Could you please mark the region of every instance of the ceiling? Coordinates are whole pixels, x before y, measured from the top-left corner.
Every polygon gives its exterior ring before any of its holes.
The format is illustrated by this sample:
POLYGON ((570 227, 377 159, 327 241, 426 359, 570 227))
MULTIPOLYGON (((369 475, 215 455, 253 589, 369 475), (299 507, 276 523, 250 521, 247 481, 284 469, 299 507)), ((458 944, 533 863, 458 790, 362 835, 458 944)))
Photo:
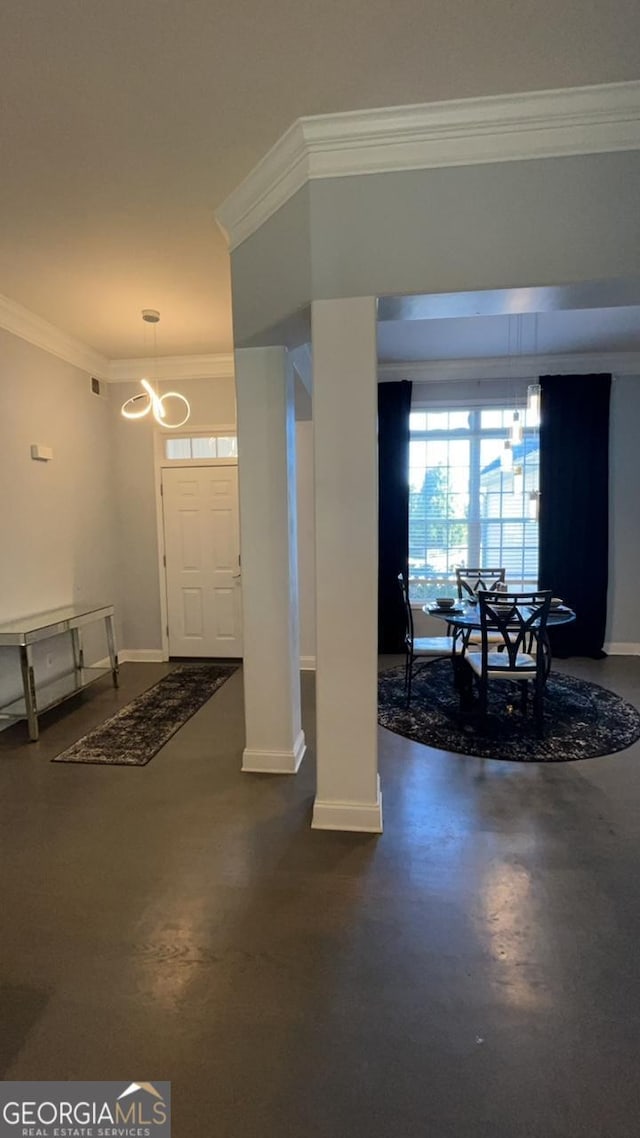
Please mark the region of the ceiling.
POLYGON ((552 356, 581 353, 640 352, 640 307, 627 306, 598 309, 560 310, 518 316, 500 315, 383 321, 378 326, 378 353, 380 361, 458 360, 509 357, 515 365, 518 356, 539 355, 552 356))
POLYGON ((0 8, 0 156, 0 292, 112 359, 145 355, 141 308, 160 309, 157 350, 164 355, 227 352, 232 348, 228 255, 213 212, 297 116, 353 109, 633 79, 640 75, 640 4, 632 0, 424 0, 314 0, 216 0, 4 0, 0 8))

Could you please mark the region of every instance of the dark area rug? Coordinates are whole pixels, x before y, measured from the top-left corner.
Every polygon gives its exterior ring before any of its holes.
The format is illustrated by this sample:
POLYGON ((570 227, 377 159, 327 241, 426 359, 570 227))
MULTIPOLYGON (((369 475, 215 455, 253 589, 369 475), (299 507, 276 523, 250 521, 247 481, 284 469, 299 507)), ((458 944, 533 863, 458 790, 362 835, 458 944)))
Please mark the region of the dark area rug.
POLYGON ((170 673, 111 717, 103 724, 86 735, 50 761, 57 762, 144 766, 184 724, 225 682, 237 667, 199 664, 195 665, 179 665, 170 673))
POLYGON ((410 709, 405 709, 404 666, 384 672, 379 677, 379 723, 391 731, 435 748, 478 757, 525 762, 558 762, 597 757, 624 750, 640 738, 640 715, 636 709, 613 693, 593 683, 552 671, 547 682, 544 713, 544 738, 538 738, 532 719, 521 714, 517 687, 501 680, 490 685, 488 717, 484 722, 473 709, 462 714, 453 684, 451 661, 443 660, 429 665, 419 672, 413 683, 410 709))

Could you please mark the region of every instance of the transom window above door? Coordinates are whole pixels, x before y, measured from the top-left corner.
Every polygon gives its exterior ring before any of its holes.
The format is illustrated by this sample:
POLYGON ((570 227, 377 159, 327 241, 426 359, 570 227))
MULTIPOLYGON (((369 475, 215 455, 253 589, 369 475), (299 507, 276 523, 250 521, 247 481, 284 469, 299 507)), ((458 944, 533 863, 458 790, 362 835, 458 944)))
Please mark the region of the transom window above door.
POLYGON ((166 459, 170 461, 184 461, 237 458, 237 436, 228 434, 220 435, 204 434, 200 435, 182 435, 178 437, 172 436, 164 439, 164 454, 166 459))

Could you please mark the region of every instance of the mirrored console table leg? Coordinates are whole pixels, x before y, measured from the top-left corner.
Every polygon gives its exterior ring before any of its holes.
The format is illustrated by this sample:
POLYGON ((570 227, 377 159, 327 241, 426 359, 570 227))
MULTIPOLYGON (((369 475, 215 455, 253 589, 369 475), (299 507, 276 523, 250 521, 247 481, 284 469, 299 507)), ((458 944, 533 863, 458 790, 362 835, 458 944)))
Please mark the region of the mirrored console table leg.
POLYGON ((30 741, 38 741, 39 733, 34 675, 31 646, 20 646, 20 657, 22 680, 29 737, 30 741))
POLYGON ((114 624, 112 615, 105 616, 105 624, 110 664, 114 687, 118 688, 119 682, 119 666, 116 648, 114 624))
POLYGON ((79 685, 81 681, 81 673, 84 666, 84 657, 79 628, 73 628, 71 632, 72 647, 73 651, 74 667, 76 674, 76 681, 79 685))

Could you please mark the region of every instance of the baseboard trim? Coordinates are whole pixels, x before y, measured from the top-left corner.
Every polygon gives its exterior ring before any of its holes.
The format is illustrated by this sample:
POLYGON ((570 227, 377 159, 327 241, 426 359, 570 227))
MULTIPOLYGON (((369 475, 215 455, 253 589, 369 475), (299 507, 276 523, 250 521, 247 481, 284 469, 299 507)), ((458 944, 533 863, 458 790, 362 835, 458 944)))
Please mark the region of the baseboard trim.
POLYGON ((151 662, 156 663, 167 662, 162 649, 124 649, 118 653, 120 663, 129 662, 151 662))
POLYGON ((305 671, 316 671, 316 656, 300 656, 300 670, 305 671))
POLYGON ((378 790, 376 803, 365 803, 315 800, 313 810, 311 828, 316 829, 355 832, 382 833, 383 829, 382 798, 378 776, 378 790))
POLYGON ((611 655, 618 655, 633 656, 640 655, 640 644, 631 642, 613 642, 604 644, 604 651, 611 655))
POLYGON ((265 750, 245 748, 243 752, 242 771, 248 773, 281 774, 296 774, 306 753, 306 745, 304 732, 300 731, 297 737, 292 750, 282 751, 265 750))

